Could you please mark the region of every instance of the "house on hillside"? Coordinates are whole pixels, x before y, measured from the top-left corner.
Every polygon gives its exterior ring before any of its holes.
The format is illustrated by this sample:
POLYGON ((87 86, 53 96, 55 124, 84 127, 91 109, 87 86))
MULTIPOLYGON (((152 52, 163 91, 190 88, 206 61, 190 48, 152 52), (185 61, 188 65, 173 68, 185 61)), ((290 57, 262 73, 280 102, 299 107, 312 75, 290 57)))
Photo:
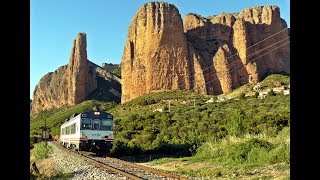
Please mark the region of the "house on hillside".
POLYGON ((245 96, 245 97, 249 97, 254 96, 255 93, 253 92, 248 92, 250 93, 246 93, 245 96))
POLYGON ((223 102, 227 100, 226 98, 218 97, 216 101, 217 102, 223 102))
POLYGON ((210 103, 214 102, 213 98, 211 98, 204 103, 210 103))
POLYGON ((272 90, 268 89, 265 91, 260 91, 259 94, 258 98, 262 99, 266 97, 269 91, 270 91, 272 90))
POLYGON ((163 112, 163 109, 161 107, 160 109, 156 109, 152 111, 154 112, 158 111, 159 112, 163 112))
POLYGON ((273 91, 276 93, 281 93, 285 90, 285 86, 280 86, 282 87, 277 87, 273 88, 273 91))
POLYGON ((256 91, 260 90, 261 86, 260 88, 260 83, 257 83, 253 88, 254 91, 256 91))
POLYGON ((285 90, 283 91, 283 95, 290 95, 290 89, 285 90))

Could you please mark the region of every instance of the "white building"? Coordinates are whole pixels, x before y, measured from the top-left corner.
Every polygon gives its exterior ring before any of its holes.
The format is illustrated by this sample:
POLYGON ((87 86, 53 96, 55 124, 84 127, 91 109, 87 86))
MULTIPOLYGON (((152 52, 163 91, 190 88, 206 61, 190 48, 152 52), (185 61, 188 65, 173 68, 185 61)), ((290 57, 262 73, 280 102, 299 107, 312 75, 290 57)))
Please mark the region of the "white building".
POLYGON ((214 102, 213 98, 210 99, 205 102, 206 103, 210 103, 214 102))
POLYGON ((159 108, 161 109, 157 109, 153 110, 153 112, 158 111, 159 112, 163 112, 163 109, 159 108))
POLYGON ((263 91, 259 92, 259 94, 258 98, 262 99, 265 98, 270 90, 269 88, 267 91, 263 91))
POLYGON ((218 97, 216 101, 217 102, 223 102, 227 100, 227 99, 220 97, 218 97))
POLYGON ((290 95, 290 90, 288 89, 289 90, 284 90, 283 93, 285 95, 290 95))
POLYGON ((254 91, 260 90, 260 83, 257 83, 253 88, 254 91))

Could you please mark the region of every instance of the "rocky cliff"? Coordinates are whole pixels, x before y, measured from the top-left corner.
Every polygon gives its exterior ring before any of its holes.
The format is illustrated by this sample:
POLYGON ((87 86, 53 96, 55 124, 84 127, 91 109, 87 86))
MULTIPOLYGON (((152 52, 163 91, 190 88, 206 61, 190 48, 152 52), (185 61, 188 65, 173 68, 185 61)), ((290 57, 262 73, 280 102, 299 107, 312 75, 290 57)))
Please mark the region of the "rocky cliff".
POLYGON ((50 72, 43 76, 38 84, 35 88, 33 95, 33 98, 31 110, 31 116, 43 110, 60 107, 66 105, 72 105, 77 104, 87 99, 93 99, 106 100, 120 102, 121 90, 120 79, 113 75, 109 72, 97 65, 91 62, 87 58, 87 50, 86 33, 79 33, 73 43, 69 63, 70 64, 62 66, 53 72, 50 72))
POLYGON ((125 102, 131 99, 149 92, 157 90, 182 89, 187 89, 191 86, 189 81, 190 77, 188 58, 188 54, 186 37, 183 31, 183 24, 178 9, 173 5, 166 3, 160 3, 150 2, 142 6, 138 11, 134 17, 129 28, 128 35, 126 42, 123 56, 121 69, 122 83, 122 102, 125 102))
POLYGON ((189 14, 184 17, 183 24, 178 10, 174 5, 162 2, 151 2, 143 5, 138 11, 131 22, 122 60, 122 103, 144 94, 157 90, 180 89, 192 89, 203 94, 219 94, 228 92, 235 88, 247 83, 255 83, 262 80, 267 74, 283 72, 290 73, 290 47, 286 44, 289 40, 288 28, 285 22, 280 16, 280 9, 275 6, 259 6, 246 9, 239 13, 222 14, 213 16, 205 17, 195 14, 189 14))

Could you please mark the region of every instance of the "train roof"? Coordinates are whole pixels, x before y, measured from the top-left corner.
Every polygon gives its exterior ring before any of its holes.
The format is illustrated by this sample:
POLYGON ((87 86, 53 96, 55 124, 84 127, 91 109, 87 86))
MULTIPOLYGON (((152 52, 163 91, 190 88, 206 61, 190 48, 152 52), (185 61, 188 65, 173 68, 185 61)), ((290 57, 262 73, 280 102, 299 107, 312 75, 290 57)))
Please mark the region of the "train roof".
POLYGON ((68 118, 67 118, 61 126, 68 123, 69 121, 78 116, 90 118, 94 118, 96 116, 100 116, 102 118, 113 118, 113 115, 107 112, 103 111, 87 111, 80 113, 76 113, 70 116, 72 117, 68 118))

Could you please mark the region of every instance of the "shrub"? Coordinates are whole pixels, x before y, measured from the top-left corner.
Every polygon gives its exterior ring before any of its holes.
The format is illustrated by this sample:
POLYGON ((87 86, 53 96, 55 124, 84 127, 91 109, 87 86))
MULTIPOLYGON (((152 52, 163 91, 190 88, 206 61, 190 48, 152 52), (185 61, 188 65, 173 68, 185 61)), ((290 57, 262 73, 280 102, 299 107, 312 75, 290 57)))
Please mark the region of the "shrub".
POLYGON ((267 94, 267 96, 276 96, 276 93, 271 89, 267 94))
POLYGON ((48 158, 49 154, 52 153, 52 146, 46 142, 41 142, 36 144, 35 143, 33 150, 32 149, 32 154, 35 158, 39 159, 43 159, 48 158))
POLYGON ((254 97, 257 98, 258 98, 259 94, 259 92, 255 92, 254 97))
POLYGON ((245 97, 245 93, 241 93, 239 96, 239 99, 244 99, 245 97))

